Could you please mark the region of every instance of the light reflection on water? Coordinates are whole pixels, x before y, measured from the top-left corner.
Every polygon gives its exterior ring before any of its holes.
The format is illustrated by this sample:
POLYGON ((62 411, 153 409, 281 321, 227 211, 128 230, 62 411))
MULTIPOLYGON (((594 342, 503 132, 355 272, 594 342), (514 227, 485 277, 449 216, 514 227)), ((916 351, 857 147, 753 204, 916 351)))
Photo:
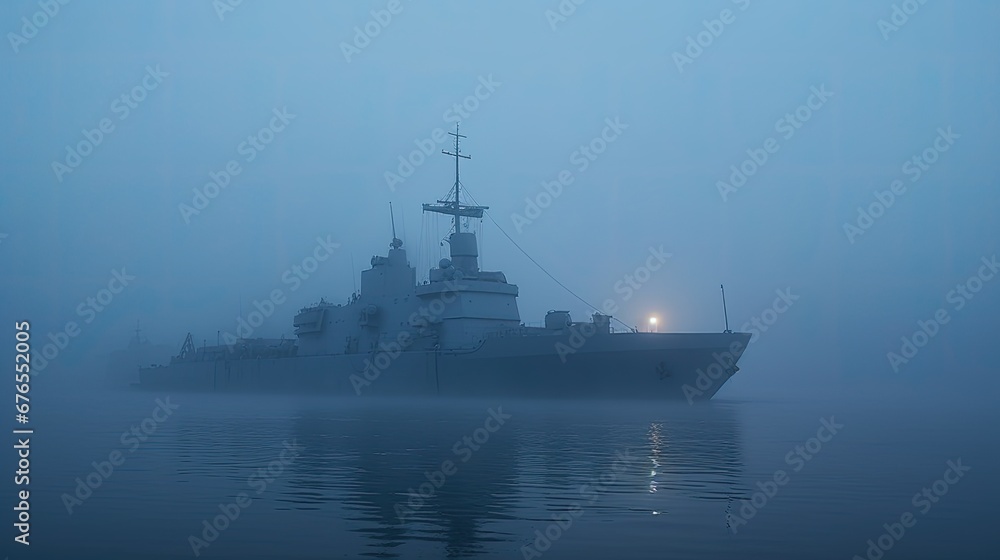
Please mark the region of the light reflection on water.
MULTIPOLYGON (((107 557, 191 557, 190 535, 202 536, 204 525, 243 492, 253 500, 201 553, 204 557, 351 558, 532 557, 534 551, 547 558, 711 558, 750 553, 792 558, 791 549, 858 554, 889 514, 902 509, 919 476, 903 484, 875 468, 859 474, 847 468, 868 443, 863 427, 839 436, 736 536, 727 527, 727 513, 779 467, 787 450, 814 430, 818 413, 793 407, 783 411, 747 403, 719 402, 704 406, 604 403, 401 401, 201 395, 172 395, 181 408, 70 516, 60 499, 110 451, 122 448, 117 436, 147 415, 156 395, 144 393, 101 395, 102 408, 81 415, 86 399, 53 397, 59 412, 39 427, 53 443, 39 445, 37 489, 37 548, 50 555, 99 553, 107 557), (859 505, 892 504, 842 533, 839 524, 859 505), (298 454, 287 464, 275 463, 287 443, 297 445, 298 454), (511 415, 498 427, 490 408, 511 415)), ((939 507, 943 515, 963 506, 960 496, 939 507)))

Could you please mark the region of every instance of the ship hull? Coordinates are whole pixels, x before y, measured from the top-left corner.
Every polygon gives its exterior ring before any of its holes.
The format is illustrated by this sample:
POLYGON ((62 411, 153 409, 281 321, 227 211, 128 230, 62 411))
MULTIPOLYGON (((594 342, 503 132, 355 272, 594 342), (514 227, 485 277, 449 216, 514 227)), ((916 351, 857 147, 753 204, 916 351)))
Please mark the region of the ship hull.
POLYGON ((735 365, 749 341, 749 333, 622 333, 598 335, 583 339, 580 335, 490 338, 477 348, 464 351, 425 351, 385 352, 240 360, 220 360, 185 362, 140 370, 140 387, 159 390, 301 392, 370 396, 420 396, 562 398, 621 398, 702 401, 710 399, 737 369, 735 365))
POLYGON ((136 383, 139 379, 138 373, 141 368, 149 366, 169 358, 175 349, 166 345, 138 344, 123 350, 114 351, 107 355, 106 381, 113 386, 124 386, 136 383))

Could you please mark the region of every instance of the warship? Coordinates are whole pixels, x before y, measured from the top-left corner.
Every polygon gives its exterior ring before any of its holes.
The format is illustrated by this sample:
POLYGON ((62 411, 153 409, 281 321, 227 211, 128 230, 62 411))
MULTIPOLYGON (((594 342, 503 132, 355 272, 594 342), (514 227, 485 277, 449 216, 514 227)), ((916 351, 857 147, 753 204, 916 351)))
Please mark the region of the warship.
POLYGON ((448 237, 449 255, 429 270, 427 280, 419 283, 394 226, 387 254, 372 256, 370 268, 361 272, 361 286, 342 305, 323 301, 300 310, 293 320, 295 338, 230 340, 225 344, 196 346, 190 333, 168 364, 139 368, 139 387, 159 390, 299 392, 373 396, 433 396, 662 399, 708 401, 738 369, 737 364, 752 335, 727 329, 716 333, 663 333, 614 328, 612 316, 595 309, 588 321, 574 321, 568 311, 549 310, 540 326, 529 326, 521 320, 517 304, 518 286, 509 282, 503 272, 480 270, 477 236, 462 219, 482 219, 488 207, 461 202, 460 160, 471 158, 460 150, 461 135, 456 125, 453 151, 441 151, 455 159, 455 182, 445 199, 422 205, 422 211, 449 216, 453 221, 448 237))

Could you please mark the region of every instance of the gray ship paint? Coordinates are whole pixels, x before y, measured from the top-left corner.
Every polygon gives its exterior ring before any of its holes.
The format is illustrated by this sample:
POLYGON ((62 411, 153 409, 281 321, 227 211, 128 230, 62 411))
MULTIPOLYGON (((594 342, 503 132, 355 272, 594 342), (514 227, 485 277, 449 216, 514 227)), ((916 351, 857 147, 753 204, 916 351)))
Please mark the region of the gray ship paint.
MULTIPOLYGON (((239 339, 227 331, 224 345, 195 348, 190 338, 167 366, 140 369, 140 386, 156 389, 298 391, 364 395, 407 396, 447 395, 452 396, 595 397, 709 400, 738 369, 736 365, 750 339, 751 333, 662 333, 612 332, 611 315, 595 312, 589 322, 574 322, 567 311, 549 311, 543 327, 530 327, 522 323, 517 303, 518 286, 508 283, 504 272, 480 270, 476 233, 462 230, 462 218, 481 219, 488 207, 461 203, 460 160, 470 158, 461 152, 460 135, 456 125, 453 151, 444 153, 455 158, 454 198, 423 206, 423 210, 453 217, 455 227, 447 239, 451 255, 429 271, 429 280, 419 285, 402 243, 394 234, 386 256, 372 256, 370 268, 361 272, 361 288, 344 304, 322 302, 302 309, 294 318, 296 341, 248 338, 254 329, 238 329, 239 339)), ((651 248, 647 266, 656 271, 670 255, 651 248)))

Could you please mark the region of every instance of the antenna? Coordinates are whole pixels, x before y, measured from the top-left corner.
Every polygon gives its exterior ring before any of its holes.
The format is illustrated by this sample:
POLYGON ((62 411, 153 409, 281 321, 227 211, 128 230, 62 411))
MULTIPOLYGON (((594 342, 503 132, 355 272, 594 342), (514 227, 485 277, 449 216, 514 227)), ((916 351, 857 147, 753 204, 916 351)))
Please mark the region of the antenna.
POLYGON ((394 222, 394 215, 392 209, 392 205, 391 201, 389 202, 391 225, 392 223, 392 241, 389 246, 394 249, 399 249, 402 245, 402 241, 396 237, 396 234, 394 222))
POLYGON ((724 333, 732 333, 729 327, 728 318, 728 314, 726 306, 725 294, 724 289, 724 285, 720 284, 720 287, 722 291, 722 298, 723 302, 725 319, 725 323, 726 327, 724 333))
POLYGON ((356 272, 353 254, 352 250, 350 254, 351 259, 352 271, 352 278, 353 292, 356 293, 357 291, 356 276, 356 272))
POLYGON ((449 134, 455 137, 455 149, 454 153, 442 150, 443 154, 455 157, 455 173, 456 177, 455 184, 455 197, 453 203, 453 207, 455 219, 455 233, 461 233, 460 210, 460 203, 459 199, 460 185, 459 162, 460 158, 471 159, 470 155, 462 155, 460 151, 460 138, 466 138, 466 136, 459 134, 459 123, 456 123, 456 132, 449 134))
POLYGON ((389 205, 392 230, 392 235, 395 240, 396 236, 394 221, 394 217, 392 209, 392 204, 390 200, 389 205))

